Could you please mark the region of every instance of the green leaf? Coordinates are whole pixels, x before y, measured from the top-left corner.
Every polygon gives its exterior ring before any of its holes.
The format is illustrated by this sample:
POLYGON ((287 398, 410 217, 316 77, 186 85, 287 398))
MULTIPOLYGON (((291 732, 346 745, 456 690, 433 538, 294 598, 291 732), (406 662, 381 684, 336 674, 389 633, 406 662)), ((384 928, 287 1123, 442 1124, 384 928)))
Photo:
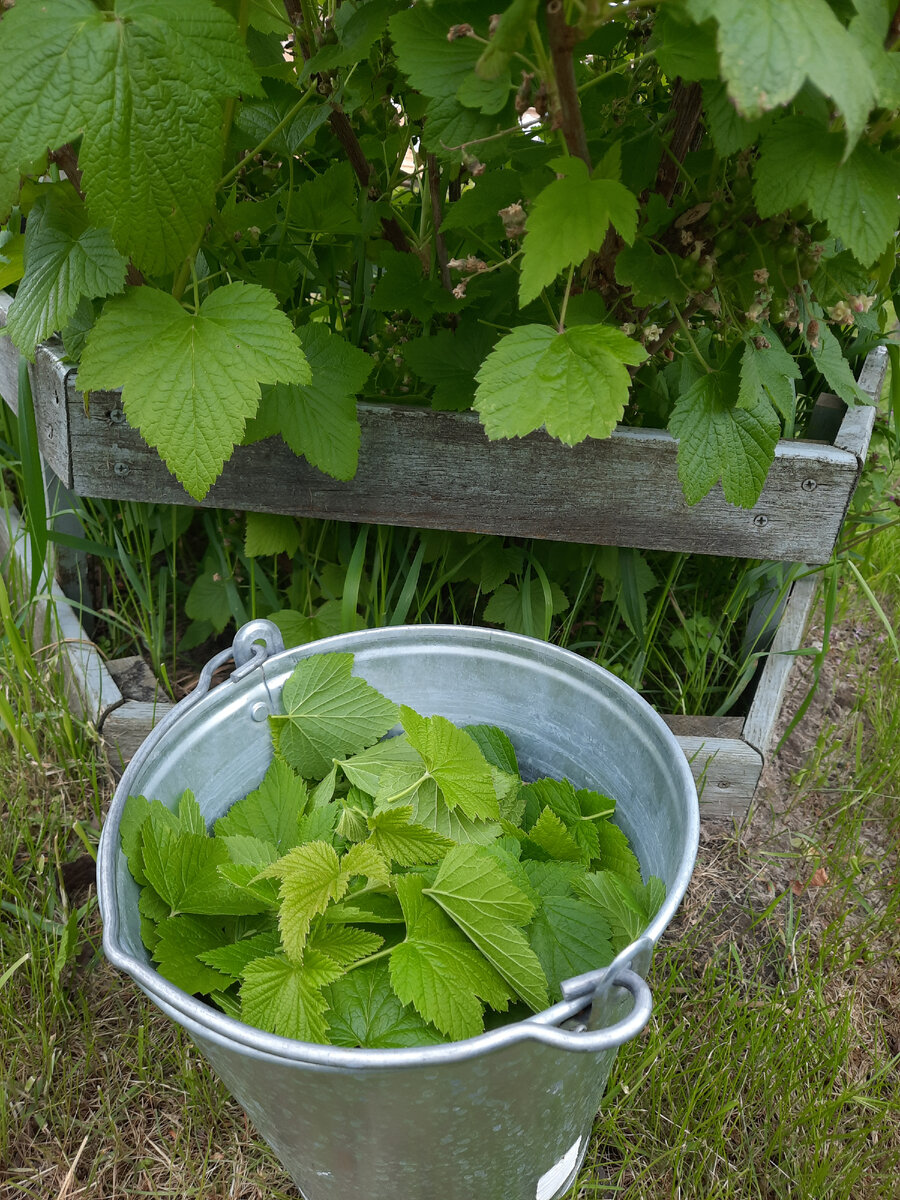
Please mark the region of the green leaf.
POLYGON ((248 557, 275 556, 285 554, 293 558, 299 548, 301 540, 300 531, 296 522, 293 518, 276 514, 248 512, 245 515, 245 528, 244 551, 248 557))
POLYGON ((568 779, 540 778, 525 786, 523 792, 527 812, 533 814, 526 829, 534 825, 538 815, 545 809, 550 809, 566 826, 574 826, 581 821, 581 811, 574 787, 568 779))
POLYGON ((608 924, 613 936, 613 947, 616 952, 639 937, 646 927, 648 920, 640 895, 619 875, 609 871, 601 871, 586 875, 574 881, 575 890, 590 904, 595 906, 608 924))
POLYGON ((737 407, 737 384, 732 372, 704 374, 678 398, 669 421, 669 430, 678 440, 678 472, 687 504, 697 504, 721 479, 725 498, 729 503, 751 509, 762 492, 780 433, 779 421, 769 401, 759 397, 752 408, 737 407))
POLYGON ((358 787, 371 796, 375 796, 379 789, 380 781, 385 771, 395 767, 400 764, 416 767, 420 774, 422 765, 421 756, 409 743, 404 735, 386 739, 346 760, 339 760, 337 764, 350 783, 358 787))
POLYGON ((274 758, 258 788, 234 804, 215 824, 215 835, 223 837, 241 834, 262 839, 276 847, 280 854, 284 854, 298 843, 298 820, 307 807, 309 797, 306 785, 281 759, 274 758))
POLYGON ((356 472, 360 439, 360 430, 356 409, 356 395, 362 388, 374 364, 374 359, 322 324, 302 326, 297 332, 312 373, 309 384, 281 384, 263 393, 258 415, 249 423, 244 442, 248 443, 279 434, 295 454, 305 457, 312 465, 338 479, 350 480, 356 472))
POLYGON ((657 12, 653 27, 653 44, 658 62, 663 72, 673 80, 678 77, 687 82, 715 79, 718 75, 718 59, 715 24, 708 20, 696 26, 672 5, 662 5, 657 12))
POLYGON ((4 18, 0 50, 0 78, 18 103, 8 108, 0 135, 0 161, 24 168, 46 151, 84 134, 78 156, 88 208, 96 223, 111 228, 117 247, 150 273, 164 271, 185 257, 193 247, 211 210, 222 149, 222 99, 259 88, 234 20, 208 0, 116 0, 112 13, 101 12, 90 0, 57 0, 51 6, 39 0, 23 0, 4 18))
POLYGON ((256 837, 242 834, 221 837, 221 839, 228 851, 231 862, 237 865, 246 865, 255 866, 258 870, 277 861, 281 855, 279 851, 273 843, 256 837))
POLYGON ((306 644, 344 631, 342 619, 341 600, 331 600, 323 603, 305 615, 289 609, 267 614, 267 619, 272 621, 280 629, 287 647, 306 644))
MULTIPOLYGON (((0 288, 5 289, 21 279, 25 271, 24 258, 25 236, 19 233, 11 234, 7 233, 0 233, 0 288)), ((0 206, 2 206, 2 195, 0 195, 0 206)))
POLYGON ((771 123, 770 118, 765 116, 749 120, 739 113, 728 95, 725 83, 721 81, 707 81, 703 87, 703 99, 707 126, 717 154, 723 158, 747 149, 755 143, 761 134, 771 123))
POLYGON ((489 764, 510 775, 519 776, 519 769, 515 749, 508 735, 501 728, 484 724, 464 726, 464 730, 476 744, 489 764))
POLYGON ((240 991, 243 1020, 267 1032, 308 1042, 327 1043, 328 1028, 324 1016, 327 1006, 323 993, 324 987, 340 978, 344 970, 323 954, 310 950, 301 964, 279 955, 256 959, 247 966, 240 991))
POLYGON ((371 844, 389 860, 401 866, 413 866, 438 862, 453 845, 452 841, 429 829, 412 821, 413 806, 407 805, 376 813, 367 819, 371 844))
POLYGON ((604 438, 610 435, 621 417, 629 394, 630 378, 625 364, 638 365, 647 357, 644 348, 616 328, 605 325, 580 325, 559 334, 544 325, 523 325, 501 339, 479 370, 475 404, 490 439, 523 436, 544 426, 547 432, 570 446, 589 437, 604 438))
POLYGON ((599 250, 611 223, 627 244, 633 242, 637 227, 637 198, 620 182, 610 179, 592 179, 584 162, 578 157, 555 159, 550 165, 564 176, 550 184, 536 197, 526 223, 519 296, 520 308, 539 296, 542 289, 552 283, 561 271, 584 260, 590 252, 599 250))
POLYGON ((478 948, 522 999, 536 1011, 547 1006, 546 981, 537 959, 518 927, 527 924, 534 914, 534 906, 525 894, 515 886, 487 850, 474 846, 458 846, 449 853, 440 866, 434 884, 423 893, 433 898, 478 948))
POLYGON ((471 407, 475 392, 477 371, 496 340, 496 331, 482 325, 463 322, 455 331, 442 330, 432 337, 421 337, 409 342, 403 349, 404 361, 418 376, 435 389, 431 406, 438 410, 462 411, 471 407))
POLYGON ((829 386, 845 403, 852 405, 856 403, 869 404, 871 400, 860 389, 844 356, 839 341, 824 322, 819 320, 818 348, 814 349, 809 345, 808 326, 804 334, 804 340, 807 351, 829 386))
POLYGON ((469 38, 459 38, 449 41, 447 35, 450 24, 446 11, 434 11, 421 4, 393 16, 390 21, 390 32, 399 66, 415 90, 432 98, 455 97, 459 87, 474 70, 481 53, 481 43, 469 38))
POLYGON ((342 869, 347 876, 364 875, 370 883, 388 884, 391 876, 390 863, 382 848, 371 841, 357 843, 349 848, 341 861, 342 869))
POLYGON ((530 26, 535 22, 538 0, 512 0, 496 22, 489 43, 481 53, 476 65, 477 75, 486 80, 494 80, 504 75, 508 80, 509 68, 513 55, 520 51, 527 41, 530 26))
POLYGON ((195 499, 203 499, 242 434, 246 420, 256 412, 260 383, 308 381, 310 371, 287 317, 276 309, 276 296, 255 285, 236 283, 218 288, 203 301, 197 314, 188 313, 171 295, 147 286, 133 288, 123 297, 110 300, 88 337, 77 380, 84 391, 123 388, 123 405, 128 420, 160 453, 169 468, 195 499))
POLYGON ((62 330, 74 315, 82 298, 102 297, 123 290, 127 261, 116 249, 108 229, 91 228, 85 209, 73 189, 66 184, 50 188, 32 208, 28 218, 24 251, 25 273, 8 314, 7 328, 14 344, 33 362, 35 345, 55 331, 62 330))
POLYGON ((754 198, 759 215, 768 217, 806 203, 817 220, 827 221, 830 232, 838 237, 863 265, 868 266, 881 255, 900 221, 900 203, 897 184, 898 166, 896 159, 867 144, 862 143, 843 161, 843 138, 807 116, 793 116, 777 122, 762 139, 759 159, 755 168, 754 198))
POLYGON ((827 0, 759 0, 750 7, 742 0, 688 0, 688 9, 698 22, 712 16, 717 20, 721 73, 727 82, 730 95, 743 115, 752 118, 789 103, 808 80, 836 102, 846 122, 848 148, 856 143, 875 100, 875 84, 870 67, 858 44, 838 19, 827 0))
POLYGON ((391 987, 388 963, 376 962, 352 971, 326 989, 325 994, 329 1007, 327 1014, 330 1044, 350 1048, 390 1049, 437 1044, 444 1040, 434 1027, 422 1019, 412 1006, 402 1004, 391 987))
POLYGON ((442 286, 438 281, 425 274, 423 265, 418 256, 387 249, 379 255, 380 264, 384 269, 371 297, 371 307, 380 312, 399 313, 407 311, 414 317, 426 324, 436 312, 445 312, 457 310, 460 305, 442 286))
POLYGON ((518 172, 508 169, 497 169, 485 173, 462 191, 459 199, 447 206, 441 227, 441 232, 473 229, 490 222, 493 232, 499 235, 502 231, 502 224, 499 215, 500 210, 523 200, 524 192, 522 179, 518 172))
POLYGON ((427 772, 439 787, 444 800, 451 809, 458 808, 469 818, 491 819, 499 817, 499 809, 489 765, 476 744, 467 734, 442 716, 422 717, 406 706, 400 706, 401 720, 410 744, 422 757, 427 772))
POLYGON ((286 855, 259 873, 260 878, 281 878, 279 897, 281 904, 279 915, 279 927, 285 951, 292 960, 299 962, 302 958, 312 918, 325 910, 331 901, 341 899, 347 890, 349 876, 343 869, 337 853, 331 845, 323 841, 314 841, 294 848, 286 855))
MULTIPOLYGON (((269 137, 268 150, 269 155, 295 156, 300 149, 328 119, 331 110, 327 103, 309 104, 296 113, 287 123, 283 124, 298 102, 299 95, 295 86, 279 80, 266 79, 264 83, 265 99, 247 100, 240 105, 235 116, 235 126, 247 136, 248 143, 251 148, 269 137)), ((248 219, 242 228, 247 228, 253 225, 263 228, 260 222, 248 219)))
POLYGON ((198 952, 198 957, 201 962, 215 969, 233 981, 239 980, 249 964, 259 958, 276 954, 281 949, 280 938, 277 930, 266 930, 251 936, 243 938, 239 941, 198 952))
POLYGON ((205 836, 207 832, 206 823, 198 802, 190 790, 185 790, 179 799, 177 812, 180 829, 184 832, 199 834, 205 836))
POLYGON ((554 860, 578 862, 586 861, 581 846, 576 842, 558 816, 549 807, 543 809, 538 820, 528 832, 529 839, 538 846, 554 860))
POLYGON ((398 709, 362 679, 351 675, 353 660, 352 654, 317 654, 300 661, 283 688, 282 697, 285 715, 269 717, 276 751, 299 773, 309 778, 320 778, 328 773, 334 759, 361 751, 382 737, 397 720, 398 709))
POLYGON ((139 885, 148 883, 143 871, 143 861, 141 839, 141 829, 151 810, 151 806, 145 797, 130 795, 126 800, 120 820, 120 838, 122 850, 126 857, 131 875, 139 885))
POLYGON ((230 862, 227 848, 223 843, 200 834, 174 831, 169 824, 154 819, 152 815, 143 825, 141 835, 144 874, 157 893, 169 904, 172 916, 181 913, 208 914, 253 914, 265 910, 262 902, 232 884, 220 875, 219 868, 230 862))
POLYGON ((560 998, 559 985, 563 980, 608 965, 615 956, 610 942, 611 930, 601 912, 594 906, 569 895, 548 895, 543 898, 539 911, 528 931, 529 940, 540 962, 549 983, 552 999, 560 998))
MULTIPOLYGON (((439 787, 431 776, 422 777, 422 765, 420 757, 417 765, 391 767, 382 774, 375 800, 378 808, 391 807, 395 804, 412 805, 414 822, 459 844, 488 844, 500 835, 500 826, 494 822, 470 818, 458 808, 452 808, 447 804, 439 787), (401 799, 392 801, 399 793, 401 799)), ((495 803, 499 804, 495 791, 495 803)))
POLYGON ((769 344, 767 348, 759 349, 753 340, 747 341, 742 356, 738 405, 751 411, 755 408, 761 399, 770 401, 786 421, 793 421, 796 404, 796 395, 793 381, 801 378, 801 370, 771 329, 765 328, 764 335, 769 344))
POLYGON ((311 233, 356 234, 362 230, 358 209, 356 178, 350 161, 338 161, 320 175, 301 185, 292 199, 290 218, 292 227, 311 233))
POLYGON ((682 281, 677 268, 669 254, 657 254, 646 241, 641 240, 629 247, 623 247, 616 257, 614 270, 617 282, 632 289, 633 302, 638 306, 651 306, 667 301, 672 304, 678 304, 686 297, 688 289, 682 281))
POLYGON ((640 866, 623 831, 608 820, 599 820, 590 823, 598 835, 598 854, 601 870, 612 872, 620 876, 632 887, 641 888, 642 880, 640 866))
POLYGON ((227 988, 233 980, 229 973, 219 970, 199 959, 198 955, 228 943, 228 936, 220 926, 198 917, 179 915, 163 921, 159 927, 159 938, 153 952, 160 973, 169 981, 187 992, 203 994, 227 988))
POLYGON ((570 605, 563 591, 555 581, 550 581, 550 613, 547 612, 546 596, 540 580, 532 577, 528 582, 515 585, 505 583, 495 591, 485 608, 483 616, 485 621, 503 626, 507 630, 529 636, 541 636, 543 631, 550 623, 550 617, 565 611, 570 605), (526 619, 526 602, 530 617, 526 619))
POLYGON ((384 939, 376 934, 349 926, 319 923, 310 936, 307 950, 316 950, 326 955, 340 966, 347 966, 378 951, 384 939))

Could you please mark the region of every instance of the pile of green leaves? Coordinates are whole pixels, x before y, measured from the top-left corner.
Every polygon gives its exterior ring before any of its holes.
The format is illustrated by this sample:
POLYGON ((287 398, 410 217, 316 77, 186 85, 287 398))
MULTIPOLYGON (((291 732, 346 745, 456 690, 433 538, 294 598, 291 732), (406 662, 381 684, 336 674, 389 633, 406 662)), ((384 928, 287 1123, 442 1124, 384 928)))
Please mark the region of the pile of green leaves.
POLYGON ((424 1045, 473 1037, 485 1029, 485 1007, 514 1021, 560 998, 560 981, 610 963, 615 953, 639 936, 664 899, 665 887, 655 876, 645 882, 624 833, 610 821, 615 802, 563 779, 522 783, 513 746, 501 729, 482 725, 460 729, 441 716, 424 717, 403 706, 398 708, 352 672, 352 654, 313 655, 298 664, 283 690, 283 714, 270 718, 275 758, 258 788, 232 806, 209 834, 196 799, 186 790, 173 812, 159 801, 129 796, 121 823, 122 846, 140 891, 141 934, 163 977, 187 991, 203 995, 228 1014, 277 1035, 342 1046, 383 1048, 424 1045), (404 733, 380 741, 400 720, 404 733))
POLYGON ((900 30, 893 0, 683 0, 614 4, 592 0, 513 0, 498 14, 494 0, 287 0, 19 0, 0 20, 0 70, 6 97, 0 131, 0 286, 16 288, 8 332, 23 354, 58 329, 85 390, 123 388, 124 412, 195 498, 203 498, 236 444, 277 436, 321 471, 349 480, 358 468, 357 398, 478 411, 489 438, 519 437, 541 427, 568 444, 609 435, 619 421, 668 428, 678 440, 683 494, 694 504, 720 481, 727 501, 751 507, 761 491, 779 436, 802 434, 804 412, 823 385, 850 404, 862 401, 848 361, 884 337, 898 285, 894 248, 900 212, 900 30))

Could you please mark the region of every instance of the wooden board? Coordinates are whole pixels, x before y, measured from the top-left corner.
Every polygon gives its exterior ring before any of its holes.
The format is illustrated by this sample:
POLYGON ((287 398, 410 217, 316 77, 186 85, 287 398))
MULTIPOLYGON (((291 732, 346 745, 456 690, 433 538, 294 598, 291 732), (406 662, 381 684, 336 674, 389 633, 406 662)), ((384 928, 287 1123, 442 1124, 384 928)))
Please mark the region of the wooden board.
MULTIPOLYGON (((570 449, 540 431, 523 438, 490 443, 475 413, 435 413, 425 409, 358 404, 362 436, 357 478, 342 484, 296 458, 278 437, 237 449, 202 506, 345 520, 766 559, 821 563, 829 560, 860 472, 869 439, 855 411, 847 415, 835 444, 781 440, 763 493, 752 511, 728 505, 719 486, 695 507, 685 503, 677 476, 677 442, 665 431, 620 428, 606 441, 589 440, 570 449)), ((33 373, 40 445, 47 460, 65 484, 83 496, 194 504, 155 453, 125 421, 119 393, 93 393, 88 410, 56 342, 39 348, 33 373)), ((18 355, 7 338, 0 337, 0 392, 13 405, 18 355)), ((887 354, 883 348, 870 354, 863 375, 867 391, 877 395, 884 375, 887 354)), ((0 292, 0 327, 4 324, 10 298, 0 292)))

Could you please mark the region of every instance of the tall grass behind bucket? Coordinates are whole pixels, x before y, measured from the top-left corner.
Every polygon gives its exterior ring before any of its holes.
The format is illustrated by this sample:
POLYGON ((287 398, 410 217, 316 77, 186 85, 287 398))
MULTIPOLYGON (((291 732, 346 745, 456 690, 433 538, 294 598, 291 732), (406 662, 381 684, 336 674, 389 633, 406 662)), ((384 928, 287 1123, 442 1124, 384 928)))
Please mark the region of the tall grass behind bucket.
POLYGON ((168 1015, 187 1030, 279 1157, 307 1200, 434 1200, 551 1200, 565 1191, 577 1173, 617 1048, 644 1028, 652 1005, 645 975, 651 949, 671 919, 687 887, 695 859, 699 826, 696 789, 684 754, 659 716, 621 680, 571 652, 528 638, 476 627, 400 626, 341 635, 285 652, 273 624, 256 620, 239 631, 232 650, 222 652, 206 666, 197 689, 150 735, 120 781, 102 836, 97 868, 105 951, 168 1015), (119 827, 127 795, 142 794, 173 806, 185 788, 192 789, 209 824, 260 782, 273 756, 266 716, 280 712, 281 690, 298 661, 330 650, 354 653, 354 672, 396 702, 464 724, 488 723, 503 727, 515 746, 523 778, 562 777, 617 798, 617 822, 629 836, 645 877, 656 874, 667 885, 666 899, 641 940, 621 953, 613 965, 562 984, 563 1001, 545 1012, 463 1042, 414 1049, 354 1050, 304 1043, 258 1031, 213 1009, 166 981, 155 969, 141 941, 138 891, 121 850, 119 827), (225 683, 208 692, 213 670, 233 656, 237 668, 225 683))

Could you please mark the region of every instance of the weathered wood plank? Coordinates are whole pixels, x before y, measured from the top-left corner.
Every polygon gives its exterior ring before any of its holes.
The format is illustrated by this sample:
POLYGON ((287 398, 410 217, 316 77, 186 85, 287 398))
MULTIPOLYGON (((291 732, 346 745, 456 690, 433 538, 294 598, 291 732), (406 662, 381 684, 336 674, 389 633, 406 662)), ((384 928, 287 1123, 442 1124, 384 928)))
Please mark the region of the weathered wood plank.
MULTIPOLYGON (((52 339, 38 347, 34 363, 28 367, 34 399, 39 448, 45 462, 65 485, 71 487, 72 477, 67 424, 68 420, 68 398, 67 379, 73 369, 63 361, 63 350, 60 342, 52 339)), ((18 412, 18 372, 19 352, 3 332, 11 299, 7 293, 0 291, 0 395, 14 412, 18 412)))
POLYGON ((673 715, 662 714, 662 718, 670 730, 678 736, 706 738, 739 738, 742 733, 744 717, 724 717, 673 715))
POLYGON ((126 700, 122 705, 108 711, 100 727, 101 735, 113 773, 119 777, 127 764, 155 725, 165 717, 174 705, 166 701, 150 701, 126 700))
POLYGON ((741 738, 721 738, 677 735, 677 739, 688 760, 698 788, 701 817, 708 820, 726 819, 739 821, 744 818, 754 795, 762 771, 763 759, 760 753, 741 738))
MULTIPOLYGON (((59 652, 67 698, 75 714, 96 725, 110 706, 122 703, 123 697, 107 670, 96 647, 85 635, 78 618, 55 581, 47 588, 46 576, 42 575, 35 600, 31 604, 29 613, 35 645, 44 649, 55 648, 59 652)), ((11 507, 0 511, 0 565, 18 605, 24 604, 28 595, 33 560, 30 539, 18 513, 11 507)))
POLYGON ((752 747, 756 748, 763 756, 767 756, 771 748, 775 727, 787 688, 789 677, 795 661, 795 652, 800 648, 815 599, 818 583, 818 576, 808 576, 795 582, 777 633, 774 640, 744 725, 743 738, 752 747))

